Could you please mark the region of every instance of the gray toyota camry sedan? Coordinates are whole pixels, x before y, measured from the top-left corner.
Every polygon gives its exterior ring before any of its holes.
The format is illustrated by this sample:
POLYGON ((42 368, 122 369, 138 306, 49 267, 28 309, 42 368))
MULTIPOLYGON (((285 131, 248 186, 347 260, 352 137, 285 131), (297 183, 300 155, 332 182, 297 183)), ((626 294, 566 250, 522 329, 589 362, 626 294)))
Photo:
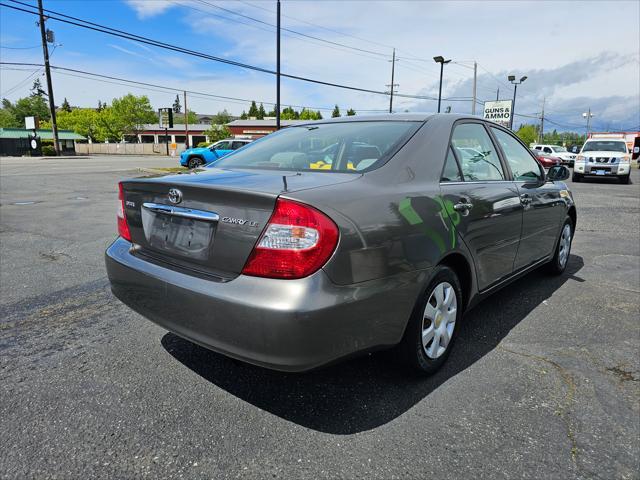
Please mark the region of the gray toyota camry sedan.
POLYGON ((157 324, 193 342, 238 359, 278 370, 303 372, 357 353, 394 347, 409 366, 432 374, 448 357, 465 311, 493 292, 541 265, 552 274, 562 274, 567 264, 576 222, 576 207, 564 181, 570 173, 563 165, 545 172, 525 145, 508 130, 477 118, 454 115, 389 115, 385 116, 340 118, 295 126, 276 132, 191 174, 125 180, 119 184, 118 237, 106 252, 106 265, 113 292, 123 302, 157 324))

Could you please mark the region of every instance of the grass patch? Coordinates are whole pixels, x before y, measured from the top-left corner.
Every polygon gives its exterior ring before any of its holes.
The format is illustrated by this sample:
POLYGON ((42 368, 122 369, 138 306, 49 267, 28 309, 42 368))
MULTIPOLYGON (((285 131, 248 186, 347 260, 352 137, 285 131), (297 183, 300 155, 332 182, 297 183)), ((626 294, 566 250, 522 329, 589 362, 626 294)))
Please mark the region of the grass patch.
POLYGON ((184 173, 189 172, 189 169, 185 167, 169 167, 155 168, 154 166, 153 170, 156 170, 169 173, 184 173))

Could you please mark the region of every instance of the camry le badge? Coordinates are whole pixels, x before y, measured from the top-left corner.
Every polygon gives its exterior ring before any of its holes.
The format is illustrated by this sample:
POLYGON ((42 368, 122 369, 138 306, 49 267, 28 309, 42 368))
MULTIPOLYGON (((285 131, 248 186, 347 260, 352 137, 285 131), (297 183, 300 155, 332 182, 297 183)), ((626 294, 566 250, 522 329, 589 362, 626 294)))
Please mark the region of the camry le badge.
POLYGON ((175 204, 179 204, 182 201, 183 197, 182 193, 179 189, 173 188, 171 188, 168 193, 168 199, 171 203, 175 204))
POLYGON ((244 220, 246 219, 235 218, 226 216, 221 218, 221 221, 225 223, 242 225, 246 225, 252 227, 257 227, 258 223, 254 221, 244 220))

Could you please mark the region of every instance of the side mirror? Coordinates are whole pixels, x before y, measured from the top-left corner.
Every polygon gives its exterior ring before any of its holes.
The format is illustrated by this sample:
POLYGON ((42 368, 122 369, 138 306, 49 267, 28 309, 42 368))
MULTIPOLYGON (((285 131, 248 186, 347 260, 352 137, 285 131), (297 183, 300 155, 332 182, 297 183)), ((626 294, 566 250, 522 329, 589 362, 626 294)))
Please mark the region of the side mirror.
POLYGON ((565 166, 557 165, 550 168, 547 173, 547 179, 552 181, 561 180, 565 180, 570 177, 570 173, 569 169, 565 166))

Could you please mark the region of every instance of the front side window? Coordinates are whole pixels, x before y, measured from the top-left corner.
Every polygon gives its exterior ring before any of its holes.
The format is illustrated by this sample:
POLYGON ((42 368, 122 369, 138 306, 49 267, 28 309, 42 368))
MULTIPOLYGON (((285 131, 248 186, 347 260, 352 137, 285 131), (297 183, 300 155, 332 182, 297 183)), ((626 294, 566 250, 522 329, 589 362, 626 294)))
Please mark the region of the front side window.
POLYGON ((467 124, 461 124, 456 126, 453 133, 451 143, 457 154, 461 164, 462 172, 465 181, 488 181, 505 180, 504 172, 494 145, 487 132, 481 124, 471 123, 467 124))
POLYGON ((524 181, 540 180, 542 177, 542 173, 538 164, 524 146, 520 142, 507 132, 492 127, 492 130, 502 149, 513 174, 515 180, 524 181))
POLYGON ((232 149, 235 150, 236 150, 242 147, 246 144, 245 142, 235 141, 232 144, 232 149))
POLYGON ((552 149, 548 147, 545 147, 543 151, 546 153, 552 153, 552 149))
POLYGON ((286 128, 262 138, 252 143, 251 148, 244 149, 222 159, 214 166, 222 168, 264 168, 280 170, 308 170, 350 172, 374 168, 383 164, 389 156, 419 128, 422 122, 404 121, 362 121, 360 122, 328 123, 311 124, 286 128))

